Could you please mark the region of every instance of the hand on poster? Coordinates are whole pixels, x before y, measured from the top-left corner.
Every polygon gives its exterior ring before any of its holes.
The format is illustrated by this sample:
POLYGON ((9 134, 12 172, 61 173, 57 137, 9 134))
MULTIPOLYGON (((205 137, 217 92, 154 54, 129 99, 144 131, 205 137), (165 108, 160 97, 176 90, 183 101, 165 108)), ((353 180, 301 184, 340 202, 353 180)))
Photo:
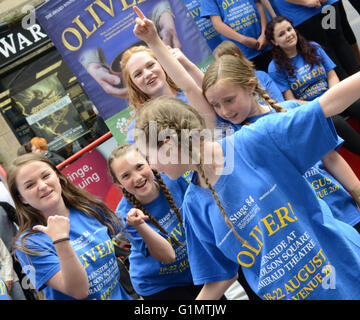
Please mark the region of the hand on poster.
POLYGON ((109 70, 103 66, 100 62, 90 62, 87 66, 86 70, 103 89, 106 93, 118 98, 127 99, 128 95, 126 88, 118 88, 117 86, 121 83, 121 79, 117 75, 111 74, 109 70))
POLYGON ((169 12, 165 11, 161 15, 158 21, 159 29, 159 34, 161 38, 166 45, 168 45, 173 48, 177 48, 181 49, 182 47, 177 34, 175 26, 174 19, 173 15, 169 12))

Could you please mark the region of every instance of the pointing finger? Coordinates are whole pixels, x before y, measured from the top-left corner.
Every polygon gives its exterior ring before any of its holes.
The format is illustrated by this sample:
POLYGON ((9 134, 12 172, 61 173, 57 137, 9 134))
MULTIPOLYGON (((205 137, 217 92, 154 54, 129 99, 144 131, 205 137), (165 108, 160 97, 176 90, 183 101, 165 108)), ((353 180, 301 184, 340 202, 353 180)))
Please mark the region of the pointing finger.
POLYGON ((140 19, 144 19, 145 17, 145 16, 141 10, 136 6, 133 7, 133 8, 136 13, 140 19))

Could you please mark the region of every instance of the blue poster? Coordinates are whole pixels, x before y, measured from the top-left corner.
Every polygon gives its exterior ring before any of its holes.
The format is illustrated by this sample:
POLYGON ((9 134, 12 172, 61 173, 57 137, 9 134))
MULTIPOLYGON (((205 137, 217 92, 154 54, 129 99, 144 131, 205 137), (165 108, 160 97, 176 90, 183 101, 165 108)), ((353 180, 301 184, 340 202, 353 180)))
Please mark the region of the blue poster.
POLYGON ((135 0, 51 0, 36 9, 36 17, 74 74, 86 93, 99 111, 100 116, 104 119, 117 140, 118 132, 125 133, 127 120, 131 113, 126 96, 126 90, 123 85, 121 70, 119 63, 123 52, 129 47, 142 43, 133 33, 136 16, 132 6, 137 5, 147 17, 153 20, 163 41, 173 47, 180 47, 187 57, 200 67, 211 55, 211 51, 192 18, 182 1, 135 0), (170 11, 176 31, 171 37, 160 22, 164 13, 170 11), (107 79, 113 79, 104 82, 104 71, 107 79))

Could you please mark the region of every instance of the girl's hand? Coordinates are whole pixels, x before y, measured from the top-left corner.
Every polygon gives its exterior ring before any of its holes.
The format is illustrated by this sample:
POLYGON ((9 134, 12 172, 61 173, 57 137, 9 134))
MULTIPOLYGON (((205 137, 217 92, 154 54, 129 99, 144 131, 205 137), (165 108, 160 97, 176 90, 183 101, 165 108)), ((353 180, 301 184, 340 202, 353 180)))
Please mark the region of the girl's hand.
POLYGON ((131 226, 136 227, 144 223, 144 220, 147 220, 148 218, 141 210, 133 208, 128 213, 126 219, 127 224, 131 226))
POLYGON ((176 48, 172 48, 169 46, 167 46, 167 47, 169 51, 172 55, 174 57, 185 67, 187 60, 186 56, 183 53, 180 49, 176 48))
POLYGON ((240 42, 244 45, 252 49, 254 49, 258 50, 259 46, 259 43, 257 39, 250 37, 248 37, 244 36, 244 39, 240 42))
POLYGON ((305 6, 310 7, 320 8, 322 6, 322 2, 324 1, 316 0, 307 0, 306 4, 305 5, 305 6))
POLYGON ((62 216, 54 215, 56 216, 50 216, 47 221, 47 226, 37 225, 33 227, 33 230, 42 232, 46 234, 50 237, 53 242, 60 239, 69 237, 70 227, 70 222, 69 218, 62 216))
POLYGON ((138 7, 134 6, 133 8, 137 15, 136 22, 133 32, 139 38, 149 44, 152 41, 159 37, 155 26, 153 22, 145 17, 141 10, 138 7))
POLYGON ((264 33, 263 32, 257 40, 259 44, 258 48, 256 49, 258 50, 262 50, 266 47, 267 43, 267 41, 264 33))

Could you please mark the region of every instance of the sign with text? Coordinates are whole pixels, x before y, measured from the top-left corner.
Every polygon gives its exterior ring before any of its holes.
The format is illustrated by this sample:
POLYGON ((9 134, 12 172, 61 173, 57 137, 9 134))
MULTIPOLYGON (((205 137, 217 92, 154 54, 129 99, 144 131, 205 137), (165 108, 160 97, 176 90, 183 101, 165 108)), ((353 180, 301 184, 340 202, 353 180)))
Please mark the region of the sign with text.
MULTIPOLYGON (((172 0, 164 1, 152 0, 51 0, 36 9, 36 16, 60 53, 98 110, 101 117, 108 123, 115 124, 109 128, 118 142, 120 138, 117 131, 124 130, 115 125, 118 121, 114 117, 128 107, 128 100, 124 99, 127 91, 124 87, 120 62, 123 52, 130 47, 141 43, 133 33, 136 16, 132 6, 137 5, 148 17, 154 21, 160 35, 167 34, 176 37, 178 41, 170 41, 163 35, 164 42, 169 41, 170 45, 181 47, 186 56, 199 66, 211 56, 211 51, 192 18, 182 1, 172 0), (111 87, 105 85, 105 78, 109 75, 117 76, 120 80, 119 84, 107 83, 111 87), (112 118, 110 122, 106 121, 112 118)), ((122 113, 119 118, 124 118, 122 113)))

